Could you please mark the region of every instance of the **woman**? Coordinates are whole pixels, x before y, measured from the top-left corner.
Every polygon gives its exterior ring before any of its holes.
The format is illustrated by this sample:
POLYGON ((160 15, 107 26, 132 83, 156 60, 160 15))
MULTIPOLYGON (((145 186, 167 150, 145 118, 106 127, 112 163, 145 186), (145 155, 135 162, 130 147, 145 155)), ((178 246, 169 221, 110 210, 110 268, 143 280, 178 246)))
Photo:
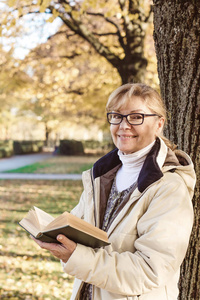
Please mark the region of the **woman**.
POLYGON ((61 234, 57 238, 62 244, 61 245, 36 242, 43 248, 50 250, 52 254, 61 259, 64 271, 76 277, 73 292, 71 299, 107 299, 175 300, 178 296, 178 285, 180 266, 186 253, 193 222, 192 198, 195 184, 195 175, 193 165, 188 155, 179 150, 173 151, 162 136, 162 132, 166 116, 165 108, 158 93, 151 88, 143 84, 126 84, 115 90, 109 98, 107 105, 107 116, 113 141, 116 148, 96 162, 92 169, 83 173, 83 179, 84 191, 78 205, 73 209, 72 213, 101 228, 107 232, 111 244, 105 248, 93 249, 73 242, 61 234))

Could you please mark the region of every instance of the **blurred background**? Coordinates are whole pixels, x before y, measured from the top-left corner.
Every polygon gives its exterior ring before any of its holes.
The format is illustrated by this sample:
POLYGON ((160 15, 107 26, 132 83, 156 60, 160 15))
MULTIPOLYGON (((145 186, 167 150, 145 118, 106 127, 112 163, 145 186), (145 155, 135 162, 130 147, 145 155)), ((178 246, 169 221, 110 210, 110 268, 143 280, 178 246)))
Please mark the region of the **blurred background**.
MULTIPOLYGON (((105 107, 109 94, 122 83, 131 82, 144 82, 159 90, 156 57, 153 39, 153 21, 151 1, 93 0, 59 0, 55 1, 45 0, 0 0, 0 7, 0 164, 10 157, 50 152, 52 156, 17 169, 9 170, 15 174, 22 173, 80 174, 87 169, 104 153, 108 152, 113 147, 107 123, 105 107)), ((0 179, 0 265, 0 299, 35 299, 40 300, 69 299, 72 291, 73 278, 63 273, 59 261, 38 247, 21 228, 18 224, 33 204, 55 216, 66 210, 70 211, 77 203, 82 192, 82 184, 80 180, 35 180, 20 180, 16 178, 11 180, 0 179)))
POLYGON ((135 1, 69 1, 60 1, 36 0, 32 1, 0 0, 0 19, 1 25, 0 50, 0 139, 16 141, 44 141, 44 145, 53 149, 59 145, 59 141, 65 139, 72 139, 81 141, 94 140, 99 142, 110 141, 109 130, 106 120, 105 107, 109 94, 117 87, 123 83, 140 81, 148 84, 157 89, 159 85, 153 38, 153 19, 151 9, 151 1, 147 0, 134 2, 135 1))

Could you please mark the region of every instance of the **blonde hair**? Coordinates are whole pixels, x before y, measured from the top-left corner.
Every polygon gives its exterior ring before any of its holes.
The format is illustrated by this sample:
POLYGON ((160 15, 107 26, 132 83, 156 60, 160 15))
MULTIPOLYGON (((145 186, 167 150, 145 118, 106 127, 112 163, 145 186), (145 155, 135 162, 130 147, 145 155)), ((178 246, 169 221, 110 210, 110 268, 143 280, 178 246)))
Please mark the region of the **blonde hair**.
MULTIPOLYGON (((122 85, 112 92, 108 99, 108 101, 106 107, 107 112, 110 112, 115 110, 119 110, 122 106, 126 105, 129 101, 132 101, 134 96, 140 97, 144 102, 147 107, 154 113, 158 115, 159 117, 163 117, 166 122, 166 115, 167 115, 165 106, 163 101, 161 97, 157 91, 150 87, 144 84, 140 83, 128 83, 123 85, 122 85)), ((173 143, 163 136, 163 133, 161 133, 160 138, 162 138, 165 143, 169 148, 174 149, 175 147, 173 143)))

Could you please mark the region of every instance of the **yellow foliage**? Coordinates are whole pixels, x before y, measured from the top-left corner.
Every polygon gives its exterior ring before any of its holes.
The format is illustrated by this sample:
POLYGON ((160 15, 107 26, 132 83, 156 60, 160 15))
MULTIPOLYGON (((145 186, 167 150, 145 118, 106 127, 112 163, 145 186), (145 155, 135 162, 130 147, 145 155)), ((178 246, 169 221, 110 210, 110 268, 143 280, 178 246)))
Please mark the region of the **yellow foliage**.
POLYGON ((55 9, 53 9, 52 14, 52 16, 46 21, 51 23, 59 16, 59 12, 55 9))
POLYGON ((139 19, 139 14, 129 14, 129 20, 131 21, 139 19))
POLYGON ((72 9, 70 5, 69 4, 65 4, 63 5, 64 7, 66 12, 71 12, 72 9))
POLYGON ((55 18, 59 16, 59 12, 54 8, 53 10, 53 14, 55 18))
MULTIPOLYGON (((59 30, 59 33, 33 50, 19 66, 22 72, 20 76, 13 76, 13 72, 5 72, 0 83, 0 91, 5 92, 5 87, 9 99, 15 99, 20 102, 19 106, 23 109, 32 110, 36 115, 49 120, 62 120, 63 116, 70 111, 70 117, 73 118, 79 111, 81 106, 82 114, 95 114, 101 116, 104 111, 105 103, 110 92, 117 86, 121 84, 121 80, 117 70, 113 67, 103 58, 96 54, 91 46, 81 38, 77 36, 73 36, 73 29, 70 29, 63 25, 59 30), (33 81, 31 83, 25 75, 27 70, 29 70, 33 81), (7 79, 9 75, 9 85, 7 79), (57 113, 55 117, 55 110, 57 113)), ((137 22, 139 15, 129 13, 128 1, 126 1, 122 10, 117 0, 108 1, 104 0, 84 0, 82 1, 75 1, 73 6, 63 2, 71 2, 69 1, 60 1, 59 4, 66 12, 72 12, 73 19, 78 20, 84 29, 85 36, 89 32, 95 42, 96 49, 102 49, 104 45, 111 57, 112 54, 122 60, 126 54, 117 37, 114 33, 116 29, 111 22, 107 22, 104 17, 111 18, 118 28, 125 44, 126 44, 126 31, 124 27, 123 19, 137 22), (112 33, 112 35, 107 34, 101 35, 104 33, 112 33), (92 12, 97 15, 88 14, 92 12)), ((26 0, 17 2, 18 6, 18 16, 26 14, 30 11, 33 12, 40 7, 40 12, 44 12, 50 4, 55 7, 47 22, 52 22, 60 15, 56 8, 56 1, 46 0, 26 0), (33 4, 29 7, 19 8, 25 3, 33 4)), ((7 16, 1 15, 3 28, 18 29, 18 24, 15 23, 16 14, 7 16)), ((147 74, 147 80, 154 81, 154 75, 157 71, 155 61, 151 61, 148 65, 147 74)), ((154 50, 149 40, 150 50, 145 45, 145 56, 152 59, 154 50)), ((149 8, 148 4, 149 0, 144 0, 144 7, 140 9, 144 14, 149 8)), ((8 0, 9 5, 16 5, 16 0, 8 0)), ((19 36, 20 32, 16 30, 14 34, 19 36)), ((4 102, 1 95, 0 101, 4 102)), ((69 14, 69 22, 72 21, 69 14)), ((23 33, 27 29, 23 28, 23 33)), ((103 120, 100 116, 99 120, 103 120)))
POLYGON ((77 11, 72 11, 72 16, 74 19, 78 19, 80 17, 80 13, 77 11))
POLYGON ((106 16, 104 17, 110 18, 108 17, 113 17, 115 13, 115 11, 113 14, 113 11, 107 11, 104 15, 106 16))
POLYGON ((99 1, 95 0, 84 0, 82 4, 82 9, 95 8, 97 7, 97 2, 99 1))
POLYGON ((9 7, 12 7, 16 4, 17 0, 9 0, 7 4, 8 4, 9 7))
POLYGON ((53 15, 48 19, 47 18, 46 22, 53 23, 53 22, 55 19, 54 15, 53 15))
POLYGON ((23 14, 23 9, 24 8, 20 7, 18 9, 18 17, 22 16, 23 14))
POLYGON ((41 1, 38 1, 42 4, 40 6, 40 10, 41 14, 43 12, 45 12, 46 8, 50 5, 51 1, 52 0, 45 0, 41 1))

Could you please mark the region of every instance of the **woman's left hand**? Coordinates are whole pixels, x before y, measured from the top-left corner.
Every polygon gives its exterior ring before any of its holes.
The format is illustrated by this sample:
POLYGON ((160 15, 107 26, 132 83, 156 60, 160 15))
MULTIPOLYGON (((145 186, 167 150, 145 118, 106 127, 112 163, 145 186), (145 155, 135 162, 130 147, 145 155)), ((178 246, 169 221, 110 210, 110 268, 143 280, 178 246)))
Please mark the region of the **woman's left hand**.
POLYGON ((66 263, 72 254, 75 249, 77 244, 63 235, 62 236, 61 234, 57 236, 57 240, 62 243, 61 244, 51 243, 42 242, 42 241, 36 239, 31 236, 32 239, 43 249, 49 250, 54 256, 60 259, 65 263, 66 263))

